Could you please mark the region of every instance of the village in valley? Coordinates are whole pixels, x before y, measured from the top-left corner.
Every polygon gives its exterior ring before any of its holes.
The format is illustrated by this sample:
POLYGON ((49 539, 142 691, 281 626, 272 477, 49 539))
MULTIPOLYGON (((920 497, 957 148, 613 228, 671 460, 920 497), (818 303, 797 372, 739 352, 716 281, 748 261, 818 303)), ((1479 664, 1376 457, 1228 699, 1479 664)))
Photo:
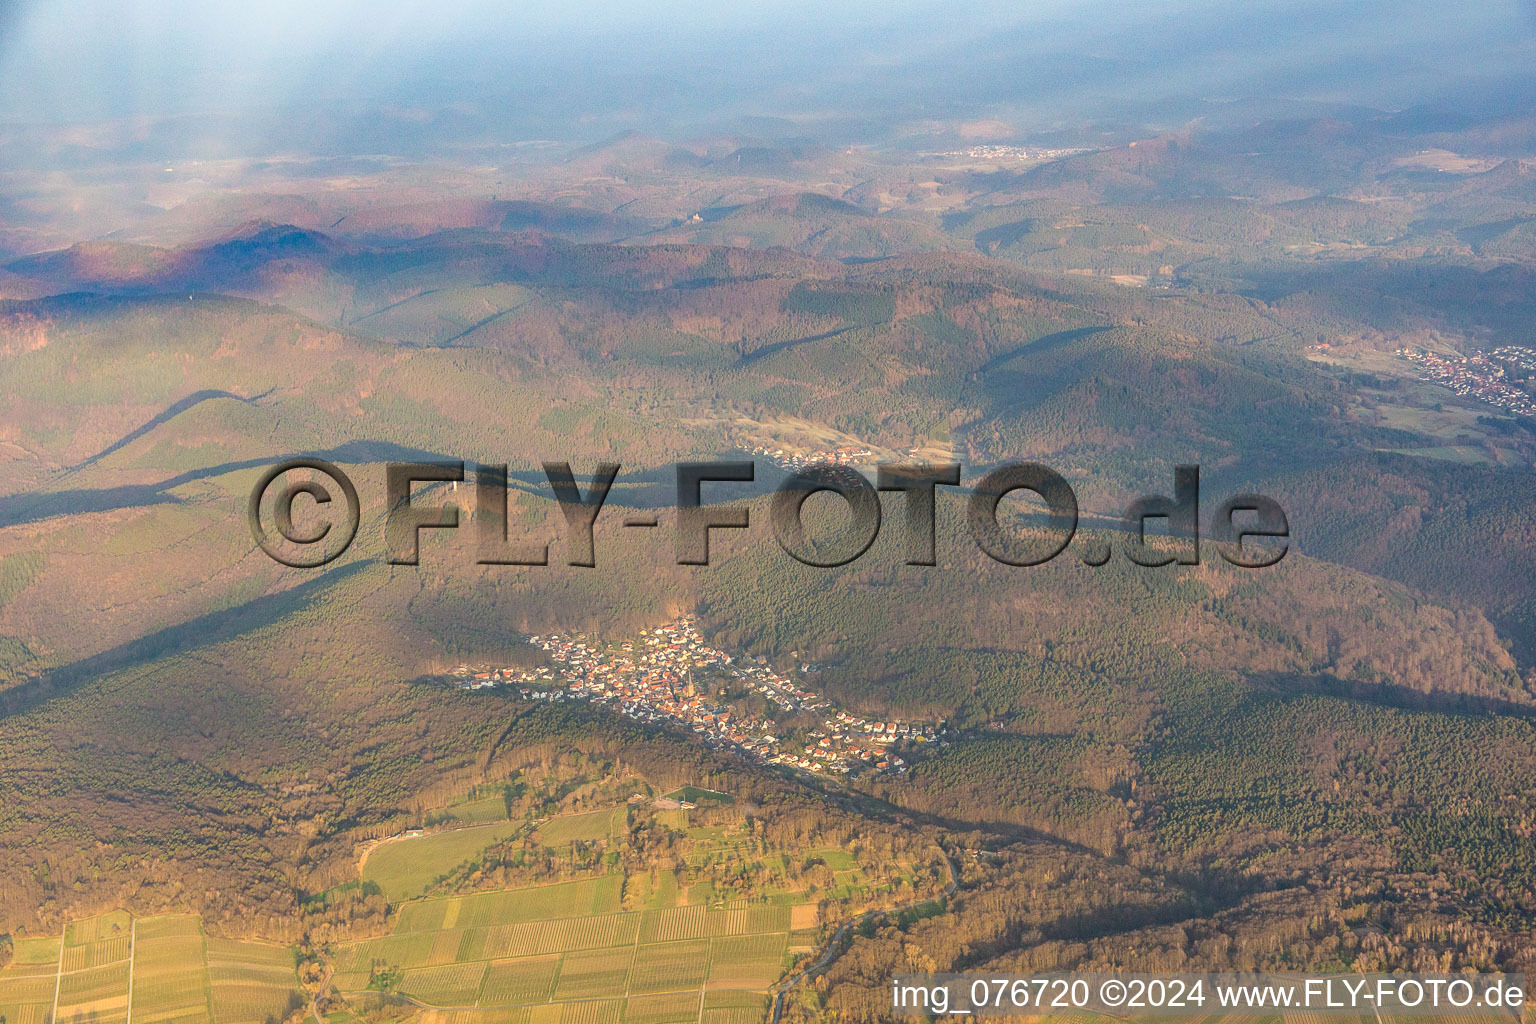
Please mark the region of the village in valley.
POLYGON ((908 766, 898 752, 904 745, 945 741, 945 722, 874 721, 835 707, 829 700, 799 687, 760 658, 736 658, 705 643, 693 618, 687 617, 641 632, 637 639, 611 644, 580 634, 530 636, 528 642, 546 653, 553 664, 533 669, 459 665, 448 674, 455 687, 470 691, 494 689, 514 692, 523 699, 554 702, 579 701, 610 709, 639 722, 674 725, 691 731, 712 748, 729 751, 757 763, 783 764, 809 773, 843 775, 870 772, 904 773, 908 766), (802 722, 795 730, 803 739, 795 744, 777 734, 785 728, 774 720, 802 722), (758 695, 772 711, 758 713, 742 708, 742 696, 758 695))
POLYGON ((962 150, 951 150, 928 155, 942 159, 964 158, 989 161, 1010 160, 1026 161, 1032 159, 1038 161, 1051 161, 1092 151, 1086 148, 1029 148, 1005 144, 978 144, 962 150))
POLYGON ((883 454, 871 448, 856 444, 846 444, 824 450, 801 449, 789 443, 752 442, 742 445, 743 449, 755 455, 764 457, 775 467, 788 472, 796 472, 822 466, 844 466, 865 469, 883 460, 946 461, 948 454, 936 455, 931 446, 917 445, 883 454))
POLYGON ((861 465, 874 458, 875 454, 871 449, 856 445, 843 445, 824 452, 804 452, 786 444, 755 443, 747 449, 753 454, 765 457, 780 469, 793 472, 815 466, 828 465, 850 466, 861 465))
POLYGON ((1396 354, 1417 365, 1422 379, 1441 385, 1462 396, 1476 399, 1518 415, 1536 416, 1536 403, 1527 389, 1518 382, 1529 381, 1536 370, 1536 350, 1521 346, 1504 346, 1487 352, 1457 357, 1447 357, 1430 352, 1407 348, 1399 348, 1396 354))

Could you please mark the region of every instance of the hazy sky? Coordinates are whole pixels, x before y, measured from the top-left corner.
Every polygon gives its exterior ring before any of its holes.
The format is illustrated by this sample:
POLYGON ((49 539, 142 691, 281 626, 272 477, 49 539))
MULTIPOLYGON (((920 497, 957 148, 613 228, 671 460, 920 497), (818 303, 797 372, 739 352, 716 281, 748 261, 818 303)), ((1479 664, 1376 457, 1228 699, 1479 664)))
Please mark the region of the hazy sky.
POLYGON ((809 124, 830 117, 882 128, 925 117, 982 117, 1021 107, 1065 115, 1142 117, 1162 103, 1175 117, 1191 103, 1285 97, 1397 107, 1477 89, 1494 98, 1520 84, 1536 63, 1534 1, 1480 0, 1451 16, 1442 2, 1159 0, 978 3, 894 2, 607 2, 463 3, 404 0, 219 2, 215 0, 0 0, 0 121, 69 123, 146 115, 209 115, 227 119, 287 117, 298 123, 377 107, 402 109, 466 136, 490 130, 511 138, 544 132, 576 139, 625 127, 676 132, 747 116, 792 115, 809 124))

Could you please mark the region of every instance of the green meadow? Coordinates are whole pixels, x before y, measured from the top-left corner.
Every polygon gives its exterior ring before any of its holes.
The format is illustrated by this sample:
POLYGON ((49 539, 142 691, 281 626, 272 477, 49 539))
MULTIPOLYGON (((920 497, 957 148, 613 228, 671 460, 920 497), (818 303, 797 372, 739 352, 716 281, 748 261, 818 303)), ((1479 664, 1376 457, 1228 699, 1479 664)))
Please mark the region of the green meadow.
POLYGON ((518 831, 522 826, 509 822, 469 827, 384 842, 370 852, 363 866, 363 881, 376 883, 393 903, 422 895, 439 879, 460 864, 472 858, 486 848, 518 831))

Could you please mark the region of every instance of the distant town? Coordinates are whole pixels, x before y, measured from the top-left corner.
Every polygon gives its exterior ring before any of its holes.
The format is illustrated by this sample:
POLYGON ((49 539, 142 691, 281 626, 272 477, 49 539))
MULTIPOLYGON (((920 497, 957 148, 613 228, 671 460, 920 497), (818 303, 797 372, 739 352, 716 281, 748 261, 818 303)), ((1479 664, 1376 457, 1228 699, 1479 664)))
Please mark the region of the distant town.
POLYGON ((548 654, 554 664, 533 670, 460 664, 448 674, 456 687, 466 690, 504 689, 531 701, 582 702, 609 709, 637 721, 678 726, 691 731, 712 748, 729 751, 756 763, 782 764, 811 773, 838 775, 872 772, 905 773, 907 764, 897 751, 907 744, 945 742, 946 724, 868 719, 835 707, 829 700, 798 687, 759 658, 739 659, 705 643, 693 618, 686 617, 640 633, 637 639, 608 644, 582 634, 530 635, 528 642, 548 654), (776 734, 780 727, 769 718, 730 706, 731 699, 754 692, 783 712, 812 715, 816 726, 802 732, 804 743, 792 745, 776 734))
MULTIPOLYGON (((788 443, 741 442, 742 449, 765 458, 779 468, 790 471, 798 471, 816 465, 869 466, 878 461, 893 458, 889 451, 882 453, 868 447, 856 444, 847 444, 826 450, 804 449, 788 443)), ((921 445, 915 445, 896 451, 893 456, 897 460, 933 461, 932 450, 921 445)))
POLYGON ((1451 358, 1420 350, 1399 348, 1395 354, 1415 364, 1419 369, 1421 379, 1444 386, 1459 395, 1476 399, 1518 415, 1536 416, 1536 404, 1526 387, 1514 382, 1527 380, 1536 370, 1536 350, 1521 346, 1505 346, 1483 353, 1451 358))
POLYGON ((974 146, 964 150, 947 151, 935 154, 935 156, 952 158, 961 157, 988 160, 1053 160, 1090 151, 1082 148, 1055 149, 1041 148, 1029 149, 1012 145, 986 144, 974 146))
POLYGON ((752 454, 765 457, 775 465, 783 469, 797 471, 818 464, 858 465, 874 457, 875 453, 871 449, 854 445, 845 445, 823 452, 806 452, 787 445, 756 443, 747 448, 752 454))

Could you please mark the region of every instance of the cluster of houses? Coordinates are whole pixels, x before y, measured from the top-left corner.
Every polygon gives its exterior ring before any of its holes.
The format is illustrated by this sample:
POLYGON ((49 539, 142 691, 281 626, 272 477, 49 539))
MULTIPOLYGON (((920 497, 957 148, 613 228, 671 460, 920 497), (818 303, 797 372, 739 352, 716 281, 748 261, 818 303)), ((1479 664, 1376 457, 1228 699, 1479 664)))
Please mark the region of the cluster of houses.
POLYGON ((1008 159, 1026 160, 1030 159, 1031 153, 1027 148, 1008 145, 991 144, 974 146, 962 151, 950 151, 939 155, 951 157, 966 157, 974 159, 999 160, 1008 159))
POLYGON ((944 725, 870 720, 837 708, 825 698, 799 688, 760 658, 737 659, 705 642, 691 616, 640 633, 637 639, 608 644, 582 634, 530 636, 528 641, 548 655, 552 664, 534 669, 458 666, 449 673, 457 687, 467 690, 510 688, 524 699, 551 702, 579 701, 613 710, 633 720, 687 728, 712 748, 728 750, 755 762, 784 764, 813 773, 840 774, 868 771, 904 773, 908 766, 895 750, 903 744, 933 742, 944 736, 944 725), (802 751, 795 751, 775 734, 778 727, 769 718, 736 709, 717 697, 748 688, 784 712, 813 714, 820 720, 802 751))
POLYGON ((838 465, 859 465, 874 457, 872 449, 854 445, 843 445, 824 452, 806 453, 779 445, 756 443, 747 449, 755 455, 763 456, 782 469, 796 471, 815 465, 833 464, 838 465))
POLYGON ((1528 377, 1532 372, 1536 372, 1536 350, 1522 346, 1502 346, 1492 350, 1488 354, 1488 358, 1525 372, 1518 374, 1522 379, 1528 377))
POLYGON ((942 724, 938 726, 894 721, 876 723, 839 710, 823 727, 808 733, 812 743, 806 747, 804 754, 785 758, 786 762, 810 771, 823 770, 835 773, 846 773, 850 761, 873 765, 877 771, 906 772, 906 762, 891 749, 891 745, 903 742, 932 742, 942 733, 942 724))
POLYGON ((965 158, 987 160, 1052 160, 1089 151, 1081 148, 1040 148, 1030 149, 1018 146, 999 144, 980 144, 967 149, 942 152, 934 155, 943 158, 965 158))
POLYGON ((1407 348, 1398 349, 1397 354, 1418 366, 1423 379, 1439 384, 1462 396, 1474 398, 1519 415, 1536 415, 1536 403, 1525 389, 1511 382, 1509 366, 1536 371, 1536 351, 1520 346, 1505 346, 1490 352, 1449 358, 1433 353, 1407 348))

